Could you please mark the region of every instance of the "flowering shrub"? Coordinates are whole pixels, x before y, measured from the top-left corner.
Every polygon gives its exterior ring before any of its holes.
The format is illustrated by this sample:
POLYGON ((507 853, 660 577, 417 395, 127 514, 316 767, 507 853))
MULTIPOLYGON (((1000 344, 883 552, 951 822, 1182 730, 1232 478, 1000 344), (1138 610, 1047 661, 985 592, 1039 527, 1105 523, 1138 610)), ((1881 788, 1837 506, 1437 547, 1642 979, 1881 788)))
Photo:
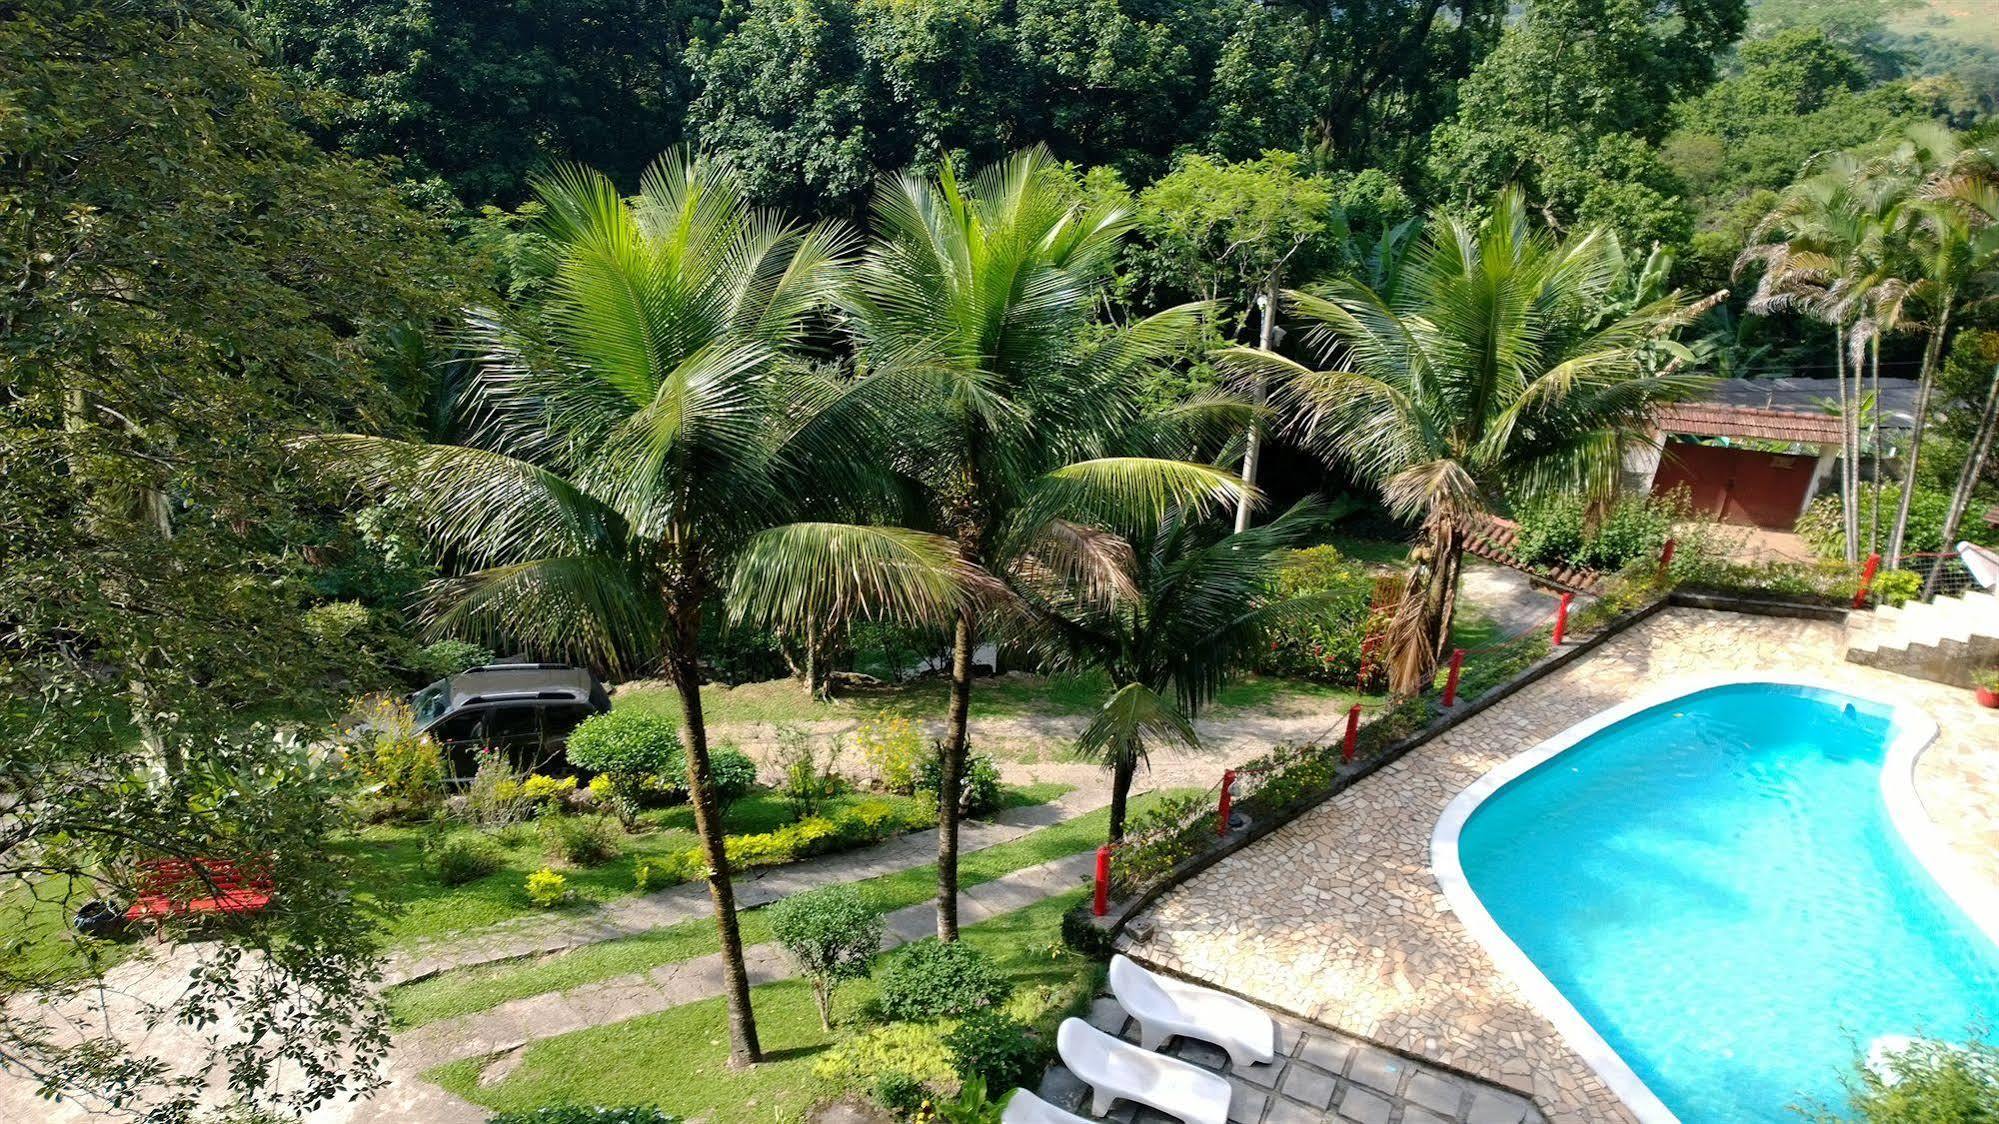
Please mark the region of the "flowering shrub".
POLYGON ((647 778, 681 772, 682 750, 678 730, 671 720, 639 710, 614 710, 585 719, 569 736, 565 750, 571 763, 609 777, 610 802, 625 830, 634 830, 647 778))
POLYGON ((546 909, 554 907, 568 900, 570 894, 565 876, 547 868, 543 868, 528 874, 525 883, 525 891, 529 899, 538 907, 546 909))
POLYGON ((473 821, 485 826, 502 827, 526 819, 533 810, 523 796, 525 777, 498 748, 484 747, 477 752, 476 772, 466 792, 466 807, 473 821))
POLYGON ((358 773, 362 783, 406 812, 420 810, 442 797, 445 772, 443 756, 438 744, 427 735, 417 733, 414 712, 406 703, 392 697, 376 697, 363 710, 359 736, 346 752, 349 765, 358 773))
MULTIPOLYGON (((868 801, 827 816, 811 816, 768 832, 728 836, 724 846, 732 869, 783 864, 802 858, 877 843, 903 831, 934 824, 934 810, 909 810, 881 801, 868 801)), ((696 846, 662 862, 662 873, 671 862, 670 874, 688 881, 707 876, 707 854, 696 846)))
POLYGON ((907 717, 897 715, 876 716, 862 723, 856 734, 856 740, 863 758, 873 771, 877 781, 885 791, 909 794, 916 786, 918 771, 926 755, 927 742, 920 728, 907 717))
POLYGON ((1341 686, 1358 685, 1374 580, 1364 567, 1345 560, 1333 546, 1321 546, 1288 552, 1278 572, 1274 593, 1279 598, 1314 596, 1327 602, 1307 616, 1295 618, 1279 626, 1271 636, 1269 650, 1258 659, 1256 670, 1263 674, 1301 679, 1341 686))

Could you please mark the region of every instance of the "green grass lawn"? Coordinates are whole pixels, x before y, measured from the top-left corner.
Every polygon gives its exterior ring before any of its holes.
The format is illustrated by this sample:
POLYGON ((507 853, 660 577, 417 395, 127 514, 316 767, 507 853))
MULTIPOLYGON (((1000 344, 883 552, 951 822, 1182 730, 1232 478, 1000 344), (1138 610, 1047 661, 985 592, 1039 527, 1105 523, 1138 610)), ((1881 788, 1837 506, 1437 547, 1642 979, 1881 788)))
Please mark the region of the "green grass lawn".
MULTIPOLYGON (((865 1028, 865 1013, 875 991, 871 980, 847 985, 836 994, 836 1030, 822 1031, 807 983, 790 979, 754 988, 751 994, 766 1062, 743 1071, 728 1069, 725 1003, 717 998, 528 1045, 518 1070, 497 1085, 481 1087, 476 1078, 484 1063, 476 1058, 434 1069, 425 1076, 460 1096, 497 1110, 520 1110, 566 1102, 603 1105, 651 1104, 685 1119, 702 1119, 715 1124, 769 1124, 800 1119, 813 1104, 846 1091, 811 1073, 815 1057, 845 1034, 865 1028)), ((1060 945, 1059 916, 1083 899, 1081 890, 963 929, 962 939, 988 953, 1017 987, 1010 1009, 1047 1037, 1061 1018, 1079 1009, 1099 985, 1102 966, 1060 945)))
POLYGON ((1408 541, 1377 538, 1345 533, 1336 530, 1326 538, 1345 557, 1362 563, 1401 567, 1406 561, 1411 545, 1408 541))
MULTIPOLYGON (((389 990, 388 999, 396 1026, 406 1028, 488 1009, 510 1000, 565 989, 715 952, 718 946, 714 922, 704 917, 629 938, 595 943, 540 962, 493 965, 455 971, 389 990)), ((960 887, 968 888, 1025 868, 1093 849, 1103 841, 1108 824, 1107 808, 1033 832, 1017 840, 961 855, 960 887)), ((934 864, 853 883, 871 907, 885 913, 932 899, 936 889, 934 864)), ((742 937, 747 946, 771 940, 764 912, 754 909, 741 914, 742 937)), ((1168 793, 1152 793, 1135 798, 1131 814, 1137 814, 1168 793)), ((1168 790, 1175 795, 1192 790, 1168 790)))
MULTIPOLYGON (((350 861, 357 902, 381 913, 379 924, 385 941, 393 946, 488 925, 534 911, 523 890, 526 874, 550 864, 531 823, 501 836, 505 861, 500 871, 456 888, 442 885, 423 860, 421 830, 411 827, 372 827, 336 844, 334 849, 350 861)), ((564 869, 579 909, 635 893, 634 874, 637 862, 679 853, 698 844, 690 807, 684 805, 645 812, 647 831, 623 837, 623 854, 598 867, 564 869)), ((724 821, 731 834, 766 832, 795 819, 779 795, 766 791, 751 794, 730 807, 724 821)), ((1009 788, 1008 806, 1045 803, 1070 790, 1065 784, 1039 784, 1009 788)), ((863 801, 883 800, 914 805, 914 798, 858 793, 839 796, 829 803, 828 812, 863 801)))

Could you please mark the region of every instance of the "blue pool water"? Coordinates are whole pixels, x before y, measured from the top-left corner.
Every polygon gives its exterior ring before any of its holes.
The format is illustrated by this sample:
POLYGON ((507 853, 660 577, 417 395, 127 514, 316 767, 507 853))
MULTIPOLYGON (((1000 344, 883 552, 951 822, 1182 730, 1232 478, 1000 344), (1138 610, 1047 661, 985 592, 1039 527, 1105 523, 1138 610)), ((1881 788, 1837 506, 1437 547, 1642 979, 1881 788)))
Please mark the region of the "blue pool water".
POLYGON ((1703 690, 1633 716, 1587 738, 1497 791, 1473 812, 1459 838, 1460 860, 1471 887, 1502 929, 1685 1124, 1797 1121, 1789 1106, 1819 1102, 1844 1108, 1840 1079, 1871 1040, 1886 1033, 1958 1037, 1999 1026, 1999 951, 1946 896, 1903 844, 1884 806, 1879 777, 1893 728, 1883 707, 1823 691, 1771 684, 1745 684, 1703 690))

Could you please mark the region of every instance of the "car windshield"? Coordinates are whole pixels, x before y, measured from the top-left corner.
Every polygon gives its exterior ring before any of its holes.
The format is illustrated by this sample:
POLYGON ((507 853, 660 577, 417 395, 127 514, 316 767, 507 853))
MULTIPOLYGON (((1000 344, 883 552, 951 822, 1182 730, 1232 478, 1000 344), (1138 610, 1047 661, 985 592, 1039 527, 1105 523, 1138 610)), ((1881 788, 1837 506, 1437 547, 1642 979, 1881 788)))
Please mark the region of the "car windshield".
POLYGON ((416 695, 413 706, 418 723, 428 723, 440 717, 447 710, 448 696, 448 680, 425 688, 416 695))

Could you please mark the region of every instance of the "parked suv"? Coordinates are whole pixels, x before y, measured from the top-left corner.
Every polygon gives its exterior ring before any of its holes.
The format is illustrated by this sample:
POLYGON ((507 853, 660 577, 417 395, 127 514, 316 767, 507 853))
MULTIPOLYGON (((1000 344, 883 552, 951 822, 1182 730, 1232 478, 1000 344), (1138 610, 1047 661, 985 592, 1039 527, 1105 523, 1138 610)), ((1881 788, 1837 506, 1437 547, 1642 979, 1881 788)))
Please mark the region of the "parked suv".
POLYGON ((603 686, 588 670, 564 664, 512 663, 485 665, 436 681, 409 697, 420 731, 431 735, 444 750, 451 782, 466 783, 477 769, 477 751, 488 746, 500 749, 518 767, 531 772, 557 773, 570 771, 562 754, 566 737, 585 717, 608 710, 611 703, 603 686))

